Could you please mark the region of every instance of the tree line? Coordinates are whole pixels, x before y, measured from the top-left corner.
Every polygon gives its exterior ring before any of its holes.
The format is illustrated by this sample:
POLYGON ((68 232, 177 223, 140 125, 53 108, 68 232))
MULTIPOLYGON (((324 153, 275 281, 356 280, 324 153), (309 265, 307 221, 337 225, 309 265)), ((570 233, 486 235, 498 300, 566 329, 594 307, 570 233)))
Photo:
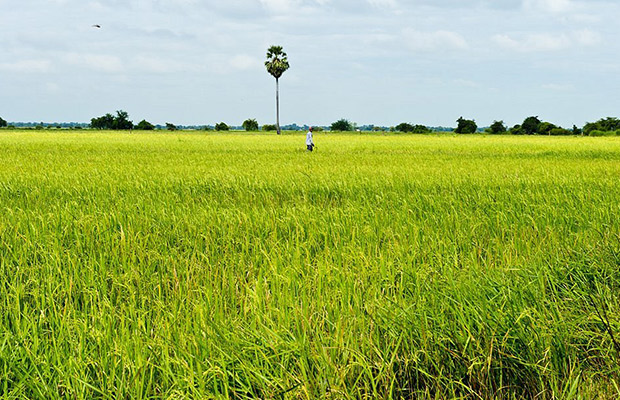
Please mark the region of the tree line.
MULTIPOLYGON (((157 126, 145 120, 140 121, 139 123, 134 125, 133 121, 129 120, 129 115, 126 111, 118 110, 115 115, 108 113, 100 117, 91 118, 90 128, 94 129, 105 130, 155 130, 157 126)), ((231 130, 230 126, 224 122, 219 122, 214 126, 204 125, 199 128, 203 130, 228 131, 231 130)), ((246 119, 241 126, 245 131, 259 131, 259 125, 256 119, 246 119)), ((269 131, 278 131, 278 125, 267 124, 262 126, 262 130, 269 131)), ((179 128, 174 124, 167 122, 164 129, 171 131, 175 131, 179 128)))
POLYGON ((433 128, 418 124, 402 123, 389 128, 383 127, 366 126, 362 129, 358 129, 355 124, 343 118, 331 124, 330 131, 349 131, 362 130, 385 131, 407 133, 418 133, 422 134, 441 131, 452 132, 458 134, 483 134, 533 135, 563 136, 574 135, 601 136, 620 136, 620 119, 613 117, 607 117, 594 122, 588 122, 581 129, 575 125, 569 129, 557 125, 550 122, 541 120, 538 116, 528 116, 522 123, 509 127, 502 120, 493 122, 489 127, 480 128, 473 119, 458 118, 456 128, 433 128))
POLYGON ((567 129, 547 121, 543 121, 537 116, 528 116, 521 124, 517 124, 512 127, 507 127, 503 121, 495 121, 487 129, 479 130, 474 120, 468 120, 461 117, 457 120, 457 127, 453 132, 461 134, 469 134, 482 132, 492 134, 531 135, 565 136, 572 135, 605 136, 620 136, 620 119, 613 117, 603 118, 595 122, 586 123, 582 129, 575 125, 571 128, 567 129))
MULTIPOLYGON (((370 131, 421 134, 428 134, 434 132, 452 132, 458 134, 479 134, 483 133, 498 135, 539 135, 560 136, 575 135, 598 136, 620 136, 620 119, 613 117, 607 117, 594 122, 587 123, 581 128, 574 125, 568 129, 540 119, 538 116, 528 116, 522 123, 509 127, 501 120, 495 121, 488 127, 479 128, 474 119, 466 119, 462 117, 456 120, 456 128, 442 127, 429 127, 425 125, 404 122, 392 127, 366 125, 359 127, 355 123, 343 118, 327 126, 313 126, 316 133, 324 130, 344 132, 366 132, 370 131)), ((127 112, 119 109, 115 114, 109 113, 99 117, 92 118, 88 127, 92 129, 109 130, 140 130, 149 131, 157 129, 163 129, 171 131, 188 127, 178 127, 174 124, 167 122, 164 126, 152 124, 144 119, 136 124, 131 121, 127 112)), ((239 127, 231 126, 222 121, 213 125, 191 126, 190 129, 225 131, 241 129, 247 131, 278 131, 278 124, 266 124, 261 126, 254 118, 246 119, 239 127)), ((20 125, 27 128, 32 126, 42 130, 44 126, 57 128, 66 127, 67 124, 39 124, 24 123, 20 125)), ((294 124, 282 127, 286 130, 308 130, 308 125, 300 126, 294 124)), ((0 117, 0 128, 11 127, 6 120, 0 117)), ((75 124, 69 128, 80 129, 87 124, 75 124)))

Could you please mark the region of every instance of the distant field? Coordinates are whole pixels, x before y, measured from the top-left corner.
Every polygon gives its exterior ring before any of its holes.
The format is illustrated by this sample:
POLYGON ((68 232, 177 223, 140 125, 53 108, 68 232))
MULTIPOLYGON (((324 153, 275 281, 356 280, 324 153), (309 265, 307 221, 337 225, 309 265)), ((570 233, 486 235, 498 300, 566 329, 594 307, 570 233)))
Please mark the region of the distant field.
POLYGON ((20 399, 101 399, 191 398, 278 399, 535 398, 540 399, 619 398, 620 355, 611 338, 620 339, 620 138, 316 134, 317 153, 304 152, 304 135, 195 133, 153 134, 0 131, 0 397, 20 399))

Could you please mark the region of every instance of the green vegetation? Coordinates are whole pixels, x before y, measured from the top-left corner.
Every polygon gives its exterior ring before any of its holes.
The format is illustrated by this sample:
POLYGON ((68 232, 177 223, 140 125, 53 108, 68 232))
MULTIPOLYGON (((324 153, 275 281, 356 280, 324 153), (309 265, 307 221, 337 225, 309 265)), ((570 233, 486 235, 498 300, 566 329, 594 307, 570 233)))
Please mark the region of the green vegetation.
POLYGON ((597 134, 591 135, 593 131, 605 132, 609 133, 607 135, 614 135, 608 132, 620 131, 620 119, 612 117, 607 118, 601 119, 596 122, 592 123, 588 123, 584 126, 583 131, 586 135, 597 136, 597 134))
POLYGON ((583 131, 575 126, 570 130, 557 126, 551 122, 542 121, 536 116, 530 116, 525 119, 522 124, 516 125, 509 130, 508 133, 514 135, 537 135, 558 136, 581 135, 583 131))
POLYGON ((330 130, 332 131, 349 132, 354 130, 354 126, 349 120, 345 119, 341 119, 331 124, 330 130))
POLYGON ((425 134, 433 132, 428 128, 426 126, 417 124, 418 125, 414 125, 407 123, 401 123, 395 127, 395 131, 399 132, 408 133, 425 134))
POLYGON ((94 129, 98 129, 103 130, 103 129, 112 130, 131 130, 133 127, 133 122, 129 120, 129 116, 127 112, 119 109, 116 113, 116 117, 108 113, 101 117, 91 119, 90 127, 94 129))
POLYGON ((315 136, 321 151, 305 154, 303 133, 278 136, 267 134, 146 133, 2 131, 0 137, 0 392, 6 398, 51 399, 191 398, 244 399, 383 399, 506 398, 567 399, 618 398, 620 354, 610 335, 620 338, 620 139, 579 137, 429 136, 328 134, 315 136))
POLYGON ((149 122, 143 119, 143 120, 138 123, 135 127, 136 130, 154 130, 155 128, 155 126, 149 122))
POLYGON ((5 127, 7 127, 8 124, 7 121, 0 117, 0 128, 5 127))
POLYGON ((477 125, 474 120, 469 120, 465 119, 461 116, 457 121, 457 127, 454 132, 458 134, 472 134, 477 132, 477 125))
POLYGON ((491 125, 487 130, 488 133, 493 134, 504 134, 507 132, 507 128, 504 123, 503 121, 494 121, 491 125))
POLYGON ((525 134, 528 135, 538 134, 539 132, 538 130, 542 122, 537 116, 530 116, 525 119, 521 126, 525 134))
POLYGON ((226 123, 222 122, 215 124, 215 130, 218 131, 229 131, 230 129, 230 128, 226 123))
POLYGON ((245 131, 258 131, 259 129, 259 125, 256 119, 248 119, 243 122, 242 126, 245 131))

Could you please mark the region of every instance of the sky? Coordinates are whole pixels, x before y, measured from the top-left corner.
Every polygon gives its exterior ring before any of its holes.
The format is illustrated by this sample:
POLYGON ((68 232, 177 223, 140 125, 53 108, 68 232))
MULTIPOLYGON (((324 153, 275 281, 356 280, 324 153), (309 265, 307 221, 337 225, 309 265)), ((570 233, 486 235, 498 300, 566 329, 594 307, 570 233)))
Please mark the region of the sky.
POLYGON ((402 122, 432 126, 455 126, 459 117, 475 120, 482 127, 501 119, 510 127, 531 115, 567 127, 620 114, 620 0, 0 0, 0 116, 8 121, 81 122, 121 109, 127 111, 134 123, 144 119, 156 124, 211 125, 222 121, 236 126, 253 117, 261 124, 275 123, 275 79, 267 73, 264 64, 267 47, 280 44, 288 55, 290 69, 280 78, 281 124, 328 125, 342 117, 361 125, 393 126, 402 122))

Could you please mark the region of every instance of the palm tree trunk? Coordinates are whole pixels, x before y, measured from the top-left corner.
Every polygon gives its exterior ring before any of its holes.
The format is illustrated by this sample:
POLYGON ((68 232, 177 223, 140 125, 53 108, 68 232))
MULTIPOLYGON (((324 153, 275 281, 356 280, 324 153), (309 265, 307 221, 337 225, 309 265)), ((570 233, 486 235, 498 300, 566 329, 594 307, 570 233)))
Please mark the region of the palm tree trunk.
POLYGON ((276 122, 277 126, 277 134, 280 135, 281 133, 279 117, 279 81, 277 77, 276 80, 276 102, 277 118, 276 122))

